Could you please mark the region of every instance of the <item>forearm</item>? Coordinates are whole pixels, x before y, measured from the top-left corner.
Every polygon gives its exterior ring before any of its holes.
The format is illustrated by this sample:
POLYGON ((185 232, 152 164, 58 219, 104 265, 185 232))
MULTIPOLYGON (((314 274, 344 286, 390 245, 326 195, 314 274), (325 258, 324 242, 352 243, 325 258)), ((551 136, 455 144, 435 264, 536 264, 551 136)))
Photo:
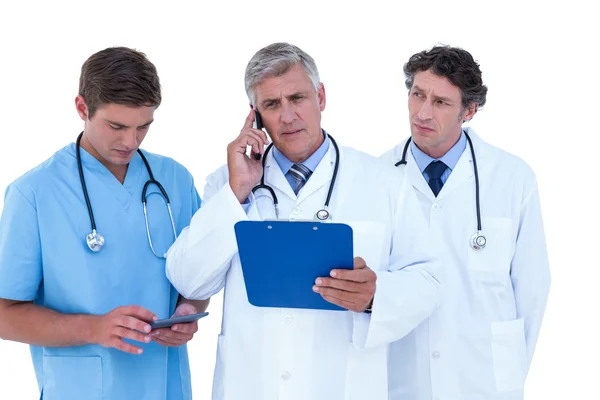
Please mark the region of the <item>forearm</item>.
POLYGON ((67 347, 94 343, 94 338, 92 326, 95 316, 78 314, 62 314, 47 308, 41 307, 28 302, 19 302, 8 305, 3 303, 0 313, 0 338, 44 347, 67 347))

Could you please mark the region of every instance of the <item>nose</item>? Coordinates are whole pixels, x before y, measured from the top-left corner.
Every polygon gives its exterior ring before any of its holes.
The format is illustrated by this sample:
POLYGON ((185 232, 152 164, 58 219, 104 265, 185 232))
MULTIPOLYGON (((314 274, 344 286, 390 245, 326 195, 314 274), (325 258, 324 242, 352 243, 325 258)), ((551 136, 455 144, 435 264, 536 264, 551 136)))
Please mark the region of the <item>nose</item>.
POLYGON ((285 124, 290 124, 295 120, 296 116, 295 110, 293 106, 287 102, 284 102, 281 107, 281 122, 285 124))
POLYGON ((417 115, 419 119, 424 120, 428 120, 432 118, 432 105, 429 100, 425 100, 422 104, 418 114, 417 115))
POLYGON ((133 128, 131 129, 127 129, 122 138, 121 143, 129 150, 137 148, 138 143, 137 138, 137 129, 133 128))

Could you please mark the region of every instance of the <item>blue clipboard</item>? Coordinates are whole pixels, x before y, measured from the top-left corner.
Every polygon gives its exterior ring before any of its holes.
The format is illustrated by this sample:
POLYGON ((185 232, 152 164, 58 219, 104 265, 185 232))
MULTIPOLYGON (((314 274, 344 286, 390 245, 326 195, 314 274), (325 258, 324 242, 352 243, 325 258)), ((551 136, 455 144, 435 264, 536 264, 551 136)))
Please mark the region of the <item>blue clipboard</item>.
POLYGON ((350 226, 338 223, 273 221, 239 221, 234 227, 236 235, 240 260, 248 299, 252 305, 260 307, 295 308, 331 310, 346 310, 323 299, 321 295, 311 290, 317 277, 328 277, 332 269, 353 269, 353 232, 350 226))

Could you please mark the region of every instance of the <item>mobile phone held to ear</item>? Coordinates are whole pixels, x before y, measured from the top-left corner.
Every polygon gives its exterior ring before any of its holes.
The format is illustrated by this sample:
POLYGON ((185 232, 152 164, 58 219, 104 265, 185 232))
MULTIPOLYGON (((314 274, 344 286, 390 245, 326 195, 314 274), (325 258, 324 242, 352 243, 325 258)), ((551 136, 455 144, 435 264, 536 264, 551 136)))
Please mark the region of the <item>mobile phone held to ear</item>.
MULTIPOLYGON (((256 129, 263 129, 264 127, 262 120, 262 118, 255 105, 253 108, 255 115, 255 119, 253 124, 253 128, 256 129)), ((259 160, 261 159, 262 155, 257 153, 258 154, 254 154, 254 159, 258 161, 259 160)))
POLYGON ((263 129, 264 127, 262 120, 262 118, 256 107, 254 107, 255 117, 253 129, 263 129))
POLYGON ((188 323, 196 321, 208 315, 208 312, 203 312, 199 313, 193 314, 188 315, 173 317, 161 320, 154 321, 150 323, 151 329, 152 330, 171 327, 173 325, 183 323, 188 323))

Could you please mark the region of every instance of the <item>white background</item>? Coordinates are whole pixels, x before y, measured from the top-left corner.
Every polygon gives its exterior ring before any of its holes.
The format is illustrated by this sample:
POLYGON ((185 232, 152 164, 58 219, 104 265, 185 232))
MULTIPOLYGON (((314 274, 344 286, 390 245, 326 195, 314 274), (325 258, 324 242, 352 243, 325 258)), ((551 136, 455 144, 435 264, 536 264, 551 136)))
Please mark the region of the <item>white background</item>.
MULTIPOLYGON (((125 45, 144 51, 157 66, 163 87, 163 101, 143 148, 179 159, 194 175, 201 195, 205 176, 225 161, 226 144, 238 134, 248 110, 243 84, 245 65, 256 50, 275 41, 290 41, 314 56, 327 92, 327 104, 322 125, 342 143, 379 155, 408 135, 407 100, 401 67, 412 54, 439 42, 464 47, 479 61, 489 90, 487 106, 476 115, 471 125, 488 141, 522 157, 537 171, 552 271, 552 287, 547 311, 526 389, 526 398, 600 399, 599 374, 598 318, 600 265, 597 258, 599 211, 597 196, 590 193, 600 180, 594 167, 598 140, 598 16, 580 1, 543 2, 415 1, 404 5, 371 0, 362 2, 282 1, 143 2, 123 1, 72 2, 2 2, 0 6, 0 189, 74 139, 83 126, 73 107, 81 64, 89 55, 108 46, 125 45)), ((209 399, 221 313, 221 295, 213 298, 210 317, 200 322, 200 332, 189 346, 195 399, 209 399)), ((38 399, 37 389, 27 345, 0 341, 0 399, 38 399)))

